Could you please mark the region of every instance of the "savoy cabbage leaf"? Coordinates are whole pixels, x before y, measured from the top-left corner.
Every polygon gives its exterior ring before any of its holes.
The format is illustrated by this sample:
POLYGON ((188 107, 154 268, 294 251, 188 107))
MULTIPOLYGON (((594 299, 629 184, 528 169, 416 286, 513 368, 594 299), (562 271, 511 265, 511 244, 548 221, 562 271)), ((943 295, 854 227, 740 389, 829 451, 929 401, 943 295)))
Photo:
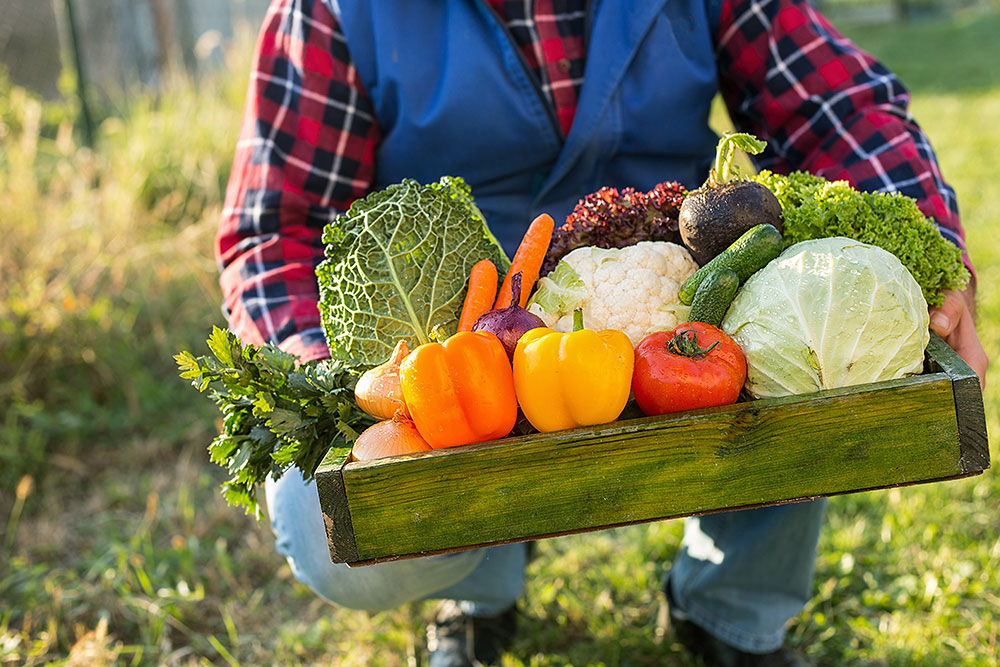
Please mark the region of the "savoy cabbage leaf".
POLYGON ((370 368, 387 360, 397 340, 405 339, 412 349, 431 340, 435 329, 444 337, 456 332, 470 271, 477 260, 491 259, 502 274, 510 263, 473 200, 468 186, 459 178, 445 177, 438 183, 425 186, 409 178, 356 201, 347 212, 327 225, 323 235, 326 258, 316 269, 320 290, 319 308, 324 331, 334 358, 370 368))

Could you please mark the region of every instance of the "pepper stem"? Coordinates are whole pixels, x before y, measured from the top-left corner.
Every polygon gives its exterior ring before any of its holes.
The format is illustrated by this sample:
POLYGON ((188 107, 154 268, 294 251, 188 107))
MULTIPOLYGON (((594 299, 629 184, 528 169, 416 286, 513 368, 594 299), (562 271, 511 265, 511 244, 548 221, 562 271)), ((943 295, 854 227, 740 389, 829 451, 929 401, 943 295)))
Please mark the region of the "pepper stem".
POLYGON ((697 329, 690 328, 678 331, 674 337, 667 342, 667 348, 669 352, 677 355, 691 358, 696 356, 707 355, 720 343, 717 341, 707 348, 701 348, 697 341, 697 329))
POLYGON ((581 308, 577 308, 574 310, 573 321, 573 331, 576 332, 581 330, 584 328, 583 323, 583 312, 581 308))

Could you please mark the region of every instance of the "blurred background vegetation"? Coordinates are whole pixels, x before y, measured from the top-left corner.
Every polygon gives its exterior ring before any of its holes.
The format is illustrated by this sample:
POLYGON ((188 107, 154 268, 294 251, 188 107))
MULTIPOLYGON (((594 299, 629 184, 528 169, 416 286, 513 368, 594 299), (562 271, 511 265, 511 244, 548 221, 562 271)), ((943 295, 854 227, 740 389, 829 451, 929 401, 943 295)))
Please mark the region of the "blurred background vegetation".
MULTIPOLYGON (((64 96, 44 97, 0 73, 0 664, 273 664, 414 665, 424 661, 421 630, 431 602, 377 615, 334 610, 293 579, 267 528, 226 507, 217 490, 223 476, 207 460, 205 448, 217 429, 215 408, 177 377, 171 355, 184 348, 201 354, 211 326, 223 323, 212 245, 245 96, 252 36, 246 29, 218 53, 214 73, 162 70, 153 85, 136 81, 120 94, 90 91, 94 146, 87 147, 72 68, 62 70, 64 96)), ((816 598, 792 626, 791 638, 821 665, 995 665, 1000 651, 1000 518, 988 499, 1000 493, 994 473, 966 480, 833 498, 818 568, 816 598)), ((1000 296, 990 289, 1000 281, 1000 186, 993 171, 1000 153, 1000 5, 916 1, 880 5, 885 16, 898 17, 903 3, 910 20, 885 22, 865 3, 823 1, 822 6, 850 36, 893 68, 913 92, 912 109, 936 145, 946 178, 956 187, 979 280, 979 328, 994 365, 985 395, 988 426, 995 438, 1000 404, 1000 296)), ((690 665, 665 629, 659 578, 679 545, 681 522, 675 521, 540 542, 524 604, 526 615, 510 665, 690 665)))

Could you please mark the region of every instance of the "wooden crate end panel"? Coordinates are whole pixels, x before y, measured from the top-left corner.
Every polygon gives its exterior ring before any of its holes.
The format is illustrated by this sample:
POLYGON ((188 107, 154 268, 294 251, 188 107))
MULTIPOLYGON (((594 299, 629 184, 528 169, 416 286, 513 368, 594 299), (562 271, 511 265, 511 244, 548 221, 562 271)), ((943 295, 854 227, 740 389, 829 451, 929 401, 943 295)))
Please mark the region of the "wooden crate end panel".
POLYGON ((968 365, 943 339, 932 333, 927 349, 927 357, 928 367, 946 374, 953 382, 954 396, 961 454, 962 471, 968 474, 976 474, 990 467, 990 458, 983 400, 980 383, 977 375, 968 365))
POLYGON ((345 489, 342 470, 338 468, 320 470, 315 474, 315 479, 332 561, 336 563, 357 561, 359 558, 351 516, 345 489))
POLYGON ((331 447, 324 456, 316 470, 316 474, 325 473, 334 470, 342 469, 349 461, 351 451, 349 447, 331 447))
POLYGON ((972 474, 984 471, 990 467, 990 454, 982 393, 978 377, 974 375, 953 381, 962 468, 963 472, 972 474))
POLYGON ((954 379, 975 376, 975 372, 968 365, 945 341, 932 332, 926 350, 927 364, 931 369, 945 373, 954 379))

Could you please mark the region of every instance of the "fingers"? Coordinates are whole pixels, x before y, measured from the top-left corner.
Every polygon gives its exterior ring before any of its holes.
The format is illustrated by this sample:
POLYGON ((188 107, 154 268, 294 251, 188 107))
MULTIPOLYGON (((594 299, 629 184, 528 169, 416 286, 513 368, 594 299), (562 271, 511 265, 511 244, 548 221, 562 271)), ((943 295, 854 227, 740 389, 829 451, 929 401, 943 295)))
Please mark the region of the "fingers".
POLYGON ((940 307, 930 308, 930 329, 944 340, 966 362, 979 378, 981 387, 985 389, 985 379, 989 361, 976 331, 973 315, 963 294, 953 290, 944 292, 944 301, 940 307))
POLYGON ((964 314, 968 313, 964 298, 957 291, 949 290, 944 293, 944 301, 940 307, 930 308, 930 329, 942 338, 947 339, 961 322, 964 314))
POLYGON ((972 315, 968 309, 964 309, 958 323, 954 328, 951 334, 945 340, 979 377, 981 388, 985 389, 985 380, 989 362, 988 358, 976 332, 974 321, 972 315))

